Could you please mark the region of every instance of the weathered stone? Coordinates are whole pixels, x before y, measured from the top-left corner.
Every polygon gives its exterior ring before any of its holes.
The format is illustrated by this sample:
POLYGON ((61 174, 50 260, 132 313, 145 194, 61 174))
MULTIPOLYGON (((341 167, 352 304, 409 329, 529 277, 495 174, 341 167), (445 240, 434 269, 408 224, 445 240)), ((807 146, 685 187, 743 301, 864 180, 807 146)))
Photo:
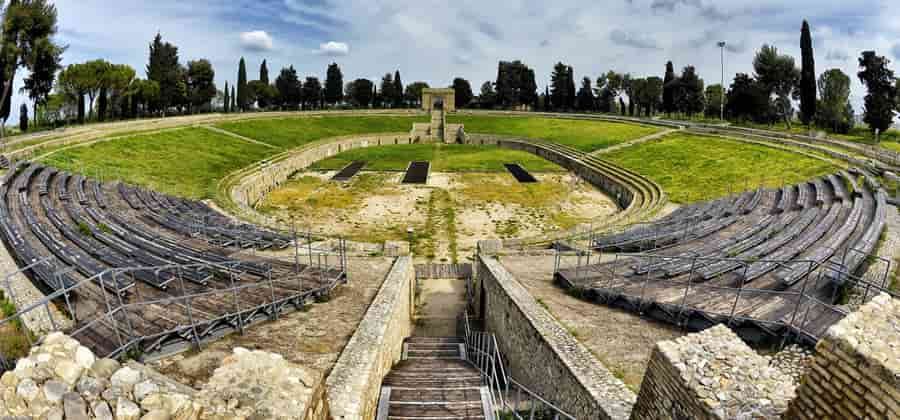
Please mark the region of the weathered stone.
POLYGON ((190 404, 190 399, 185 395, 174 393, 154 393, 146 396, 141 402, 141 408, 146 411, 159 410, 164 410, 172 413, 177 412, 190 404))
POLYGON ((63 420, 64 418, 64 412, 62 408, 58 407, 55 407, 51 409, 46 413, 47 419, 48 420, 63 420))
POLYGON ((95 403, 92 407, 92 412, 95 419, 100 420, 113 420, 114 418, 111 410, 107 402, 101 401, 102 402, 95 403))
POLYGON ((83 368, 69 360, 59 360, 54 368, 54 372, 64 383, 71 385, 75 384, 81 376, 83 368))
POLYGON ((91 367, 93 374, 100 378, 108 379, 117 371, 121 368, 120 363, 115 360, 111 359, 99 359, 94 362, 91 367))
POLYGON ((82 398, 76 392, 69 392, 64 395, 63 400, 63 406, 65 415, 67 420, 88 420, 89 418, 87 414, 87 406, 82 398))
POLYGON ((141 380, 141 372, 126 366, 115 372, 110 378, 111 385, 115 387, 119 387, 126 390, 131 390, 131 388, 141 380))
POLYGON ((140 402, 148 395, 157 392, 160 387, 151 381, 147 380, 146 381, 140 382, 134 385, 133 394, 135 401, 140 402))
POLYGON ((162 410, 153 410, 144 415, 140 420, 168 420, 172 417, 169 412, 162 410))
POLYGON ((19 379, 16 374, 12 371, 8 371, 3 373, 2 377, 0 377, 0 385, 7 388, 14 388, 18 385, 19 379))
POLYGON ((76 389, 86 401, 92 402, 98 399, 108 384, 108 381, 88 376, 83 376, 76 385, 76 389))
POLYGON ((39 396, 40 392, 39 388, 35 382, 29 378, 28 378, 21 381, 18 385, 16 389, 16 394, 25 401, 29 402, 35 399, 39 396))
POLYGON ((139 420, 141 412, 139 407, 133 402, 127 399, 121 397, 117 400, 115 412, 116 420, 139 420))
POLYGON ((93 365, 96 359, 93 353, 87 348, 83 346, 79 346, 76 350, 75 355, 75 361, 78 365, 84 369, 90 369, 93 365))
POLYGON ((58 381, 52 380, 47 382, 43 386, 43 390, 45 398, 47 401, 53 404, 57 404, 61 402, 65 394, 70 391, 70 387, 63 383, 58 381))

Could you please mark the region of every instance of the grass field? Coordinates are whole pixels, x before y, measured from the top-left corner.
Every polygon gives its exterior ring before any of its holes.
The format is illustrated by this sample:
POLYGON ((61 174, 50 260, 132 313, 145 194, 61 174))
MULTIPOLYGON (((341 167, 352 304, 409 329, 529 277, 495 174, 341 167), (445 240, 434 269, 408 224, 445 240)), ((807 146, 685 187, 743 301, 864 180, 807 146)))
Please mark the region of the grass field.
POLYGON ((217 182, 230 172, 242 168, 273 154, 276 150, 265 146, 248 142, 201 128, 186 128, 145 135, 137 135, 91 145, 63 150, 43 159, 45 164, 95 177, 113 178, 150 187, 162 192, 198 199, 211 198, 214 194, 217 182))
POLYGON ((462 115, 448 117, 448 122, 455 123, 463 123, 467 133, 476 133, 506 135, 545 139, 568 145, 577 149, 588 152, 604 148, 659 132, 662 128, 624 123, 531 117, 493 116, 477 116, 462 115))
POLYGON ((371 147, 350 150, 316 163, 312 169, 336 170, 342 168, 353 161, 367 161, 366 170, 387 171, 400 171, 406 169, 410 161, 419 160, 431 161, 432 166, 431 170, 437 172, 489 172, 506 171, 503 163, 518 163, 530 171, 539 172, 560 172, 565 170, 553 163, 527 152, 505 149, 494 146, 428 144, 412 144, 371 147))
POLYGON ((318 117, 287 118, 243 121, 215 124, 216 127, 285 149, 297 147, 315 140, 331 137, 354 134, 400 132, 409 132, 414 122, 426 122, 428 117, 353 116, 324 116, 318 117))
POLYGON ((644 175, 660 184, 673 202, 686 203, 717 198, 727 195, 734 189, 741 190, 761 185, 770 186, 804 181, 816 176, 833 172, 838 168, 826 162, 786 151, 762 146, 717 138, 686 134, 675 134, 657 140, 612 152, 604 158, 644 175))

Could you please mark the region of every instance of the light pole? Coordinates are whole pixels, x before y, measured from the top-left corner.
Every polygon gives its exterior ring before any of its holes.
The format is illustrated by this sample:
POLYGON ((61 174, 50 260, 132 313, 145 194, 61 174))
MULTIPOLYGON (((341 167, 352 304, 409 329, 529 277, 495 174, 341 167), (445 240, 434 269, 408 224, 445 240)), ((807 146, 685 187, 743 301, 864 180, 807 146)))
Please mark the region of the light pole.
POLYGON ((720 110, 720 120, 724 121, 724 100, 725 95, 724 78, 724 49, 726 45, 726 41, 721 41, 717 43, 720 48, 721 62, 721 87, 720 110))

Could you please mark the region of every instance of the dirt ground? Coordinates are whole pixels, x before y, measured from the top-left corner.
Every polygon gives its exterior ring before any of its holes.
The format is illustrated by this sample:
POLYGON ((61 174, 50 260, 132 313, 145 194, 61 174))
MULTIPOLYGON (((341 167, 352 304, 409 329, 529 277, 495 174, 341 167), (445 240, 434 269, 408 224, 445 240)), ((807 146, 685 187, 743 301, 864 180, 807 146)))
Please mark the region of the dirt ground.
POLYGON ((673 339, 685 334, 679 330, 670 326, 641 318, 631 313, 596 304, 570 296, 552 282, 552 275, 554 264, 554 256, 502 256, 500 261, 561 324, 583 344, 615 375, 621 379, 628 387, 637 392, 645 372, 654 344, 658 341, 673 339))
POLYGON ((409 227, 414 231, 413 247, 416 255, 438 261, 457 261, 472 253, 479 239, 499 238, 503 239, 530 236, 567 228, 594 218, 612 214, 617 210, 614 204, 605 194, 571 174, 534 174, 540 182, 533 184, 520 184, 507 173, 431 173, 427 186, 400 185, 401 173, 381 172, 362 172, 348 183, 339 183, 328 180, 335 172, 306 171, 296 174, 290 182, 269 194, 259 210, 283 221, 293 220, 303 226, 317 226, 357 241, 378 243, 388 240, 407 240, 409 227))
POLYGON ((200 351, 190 351, 149 364, 161 372, 182 383, 197 388, 202 387, 226 355, 230 354, 235 347, 258 349, 281 354, 289 361, 297 363, 322 378, 326 377, 361 320, 381 285, 394 259, 380 258, 349 258, 350 283, 337 288, 329 301, 310 305, 306 311, 290 313, 274 321, 248 328, 243 335, 233 334, 204 346, 200 351))

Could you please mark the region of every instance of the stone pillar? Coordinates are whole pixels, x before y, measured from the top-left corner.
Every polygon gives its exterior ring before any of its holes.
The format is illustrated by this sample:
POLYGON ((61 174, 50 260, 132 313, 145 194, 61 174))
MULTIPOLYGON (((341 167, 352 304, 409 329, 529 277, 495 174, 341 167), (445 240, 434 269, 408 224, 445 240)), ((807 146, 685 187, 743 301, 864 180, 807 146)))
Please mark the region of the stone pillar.
POLYGON ((795 419, 844 418, 900 419, 900 302, 886 294, 881 294, 831 327, 817 345, 812 367, 803 379, 797 390, 797 397, 791 404, 787 418, 795 419))
POLYGON ((787 410, 789 401, 794 396, 794 386, 790 377, 770 366, 769 359, 758 354, 748 346, 728 328, 722 325, 717 325, 702 332, 688 335, 675 340, 659 342, 653 352, 631 416, 632 420, 645 419, 733 419, 737 418, 778 419, 787 410))

